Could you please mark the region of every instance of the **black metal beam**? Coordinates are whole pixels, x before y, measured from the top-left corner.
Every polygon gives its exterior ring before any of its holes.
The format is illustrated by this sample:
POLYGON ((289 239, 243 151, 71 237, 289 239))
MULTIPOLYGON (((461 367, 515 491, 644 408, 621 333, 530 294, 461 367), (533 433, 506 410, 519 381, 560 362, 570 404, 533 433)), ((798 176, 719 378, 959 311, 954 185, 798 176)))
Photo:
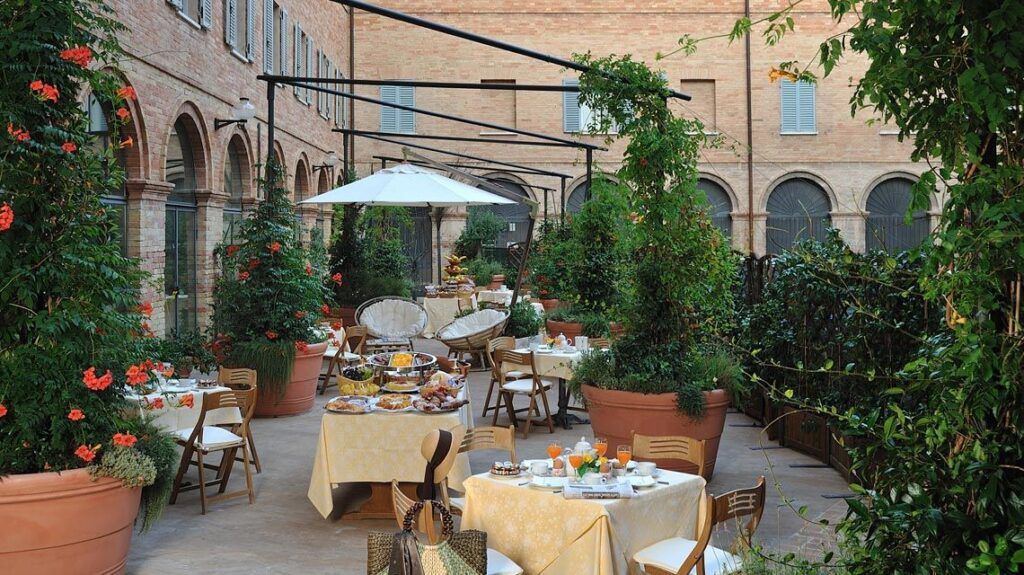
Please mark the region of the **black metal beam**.
MULTIPOLYGON (((333 2, 362 10, 385 17, 456 37, 559 66, 583 72, 589 72, 591 67, 572 61, 525 48, 509 43, 462 30, 443 24, 435 22, 358 0, 330 0, 333 2)), ((667 94, 671 97, 689 101, 691 96, 669 89, 667 94)), ((628 81, 620 77, 610 76, 624 81, 628 81)))
POLYGON ((579 92, 579 85, 524 84, 497 82, 482 82, 478 83, 466 82, 420 80, 386 80, 343 78, 325 78, 306 76, 296 76, 264 75, 265 79, 280 82, 286 80, 300 82, 314 82, 326 84, 333 84, 365 86, 402 86, 426 88, 520 91, 555 92, 579 92))
MULTIPOLYGON (((369 97, 290 80, 286 77, 274 76, 276 83, 287 84, 315 91, 339 96, 350 99, 384 106, 471 125, 488 128, 494 130, 515 133, 544 140, 570 145, 584 149, 592 149, 607 150, 599 146, 519 129, 461 117, 425 109, 393 103, 369 97)), ((270 76, 259 75, 257 79, 270 81, 270 76)))
POLYGON ((479 138, 460 136, 453 136, 422 134, 412 134, 406 133, 398 134, 385 132, 362 130, 355 130, 344 128, 334 128, 332 131, 344 134, 348 134, 360 136, 366 135, 385 136, 394 136, 399 135, 403 138, 466 142, 476 143, 555 147, 568 147, 583 148, 578 144, 565 144, 554 142, 544 142, 522 141, 502 139, 479 138))
POLYGON ((439 153, 471 160, 485 162, 496 165, 519 169, 533 170, 536 175, 541 175, 555 177, 572 177, 570 175, 540 169, 532 168, 528 166, 485 158, 417 144, 413 144, 385 137, 365 135, 361 137, 422 150, 439 153))
MULTIPOLYGON (((450 165, 461 170, 473 169, 474 170, 484 170, 492 172, 517 173, 541 175, 529 170, 520 170, 497 167, 451 163, 450 165)), ((371 158, 388 162, 407 163, 420 166, 429 167, 434 165, 427 162, 394 156, 375 155, 371 158)), ((553 188, 531 184, 522 183, 517 181, 503 180, 520 186, 547 191, 555 191, 553 188)))

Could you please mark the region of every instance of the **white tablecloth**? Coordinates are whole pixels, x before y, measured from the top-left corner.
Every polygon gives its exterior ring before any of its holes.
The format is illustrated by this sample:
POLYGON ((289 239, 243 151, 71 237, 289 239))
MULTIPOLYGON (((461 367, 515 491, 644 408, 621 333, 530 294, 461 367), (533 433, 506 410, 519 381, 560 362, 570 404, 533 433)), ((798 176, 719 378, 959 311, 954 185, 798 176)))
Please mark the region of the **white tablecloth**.
MULTIPOLYGON (((225 387, 216 387, 208 389, 197 389, 181 392, 156 392, 142 396, 128 394, 128 398, 138 402, 140 412, 155 417, 154 422, 157 427, 170 432, 182 429, 193 429, 198 421, 204 396, 210 393, 229 390, 225 387)), ((232 407, 219 409, 208 413, 204 425, 219 425, 241 423, 242 417, 239 408, 232 407)))
MULTIPOLYGON (((423 336, 427 338, 433 338, 436 331, 453 321, 460 310, 459 305, 460 298, 456 297, 450 298, 432 297, 434 298, 424 298, 423 302, 423 306, 427 313, 428 319, 426 327, 423 336)), ((475 294, 470 299, 471 304, 474 309, 477 307, 475 294)))
POLYGON ((513 292, 512 290, 482 290, 476 293, 478 303, 494 303, 506 306, 510 305, 513 292))
MULTIPOLYGON (((534 360, 539 376, 543 378, 558 378, 568 380, 572 380, 575 365, 582 357, 581 352, 570 352, 534 353, 534 360)), ((528 349, 518 349, 514 351, 525 353, 531 351, 528 349)))
POLYGON ((670 537, 694 537, 699 498, 705 487, 705 480, 698 476, 661 470, 658 480, 669 484, 643 489, 632 499, 606 500, 568 500, 561 494, 520 485, 529 478, 509 480, 493 479, 486 472, 465 480, 466 503, 460 528, 484 530, 488 535, 487 545, 503 553, 522 567, 527 575, 625 575, 628 571, 629 558, 640 549, 670 537))

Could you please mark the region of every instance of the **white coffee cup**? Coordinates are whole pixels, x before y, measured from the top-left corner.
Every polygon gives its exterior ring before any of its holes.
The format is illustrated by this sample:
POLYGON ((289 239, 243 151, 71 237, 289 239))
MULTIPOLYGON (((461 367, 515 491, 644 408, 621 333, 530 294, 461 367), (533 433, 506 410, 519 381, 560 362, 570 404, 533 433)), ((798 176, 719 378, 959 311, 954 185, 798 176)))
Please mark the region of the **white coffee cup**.
POLYGON ((602 483, 603 479, 600 474, 591 472, 584 475, 583 478, 583 483, 589 485, 598 485, 602 483))
POLYGON ((637 462, 636 471, 637 475, 642 476, 652 476, 656 469, 656 464, 653 462, 637 462))
POLYGON ((549 466, 547 462, 543 461, 536 461, 531 463, 530 470, 532 474, 542 476, 549 474, 549 466))

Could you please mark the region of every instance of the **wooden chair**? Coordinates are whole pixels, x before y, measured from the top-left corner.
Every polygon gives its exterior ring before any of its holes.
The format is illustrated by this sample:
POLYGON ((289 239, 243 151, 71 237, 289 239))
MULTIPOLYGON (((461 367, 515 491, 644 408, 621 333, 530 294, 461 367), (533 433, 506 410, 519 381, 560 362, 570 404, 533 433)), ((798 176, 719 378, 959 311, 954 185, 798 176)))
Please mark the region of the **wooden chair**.
MULTIPOLYGON (((523 569, 505 555, 488 547, 487 552, 487 575, 523 575, 523 569)), ((437 544, 440 538, 440 533, 435 522, 432 503, 426 502, 418 517, 414 528, 418 531, 425 534, 429 544, 437 544)), ((400 529, 403 527, 403 523, 406 512, 415 504, 415 500, 410 498, 402 492, 398 480, 392 480, 392 495, 395 517, 400 529)), ((446 493, 447 487, 443 482, 442 493, 446 493)))
POLYGON ((589 338, 588 342, 590 349, 594 350, 598 350, 605 349, 609 348, 611 342, 609 338, 601 337, 595 337, 593 338, 589 338))
POLYGON ((365 346, 368 335, 368 329, 364 326, 352 326, 346 329, 343 348, 347 348, 349 352, 359 355, 363 355, 365 351, 365 346))
POLYGON ((328 387, 338 384, 331 382, 334 377, 336 371, 340 372, 342 368, 346 363, 345 356, 345 345, 338 347, 334 355, 330 357, 326 371, 318 375, 318 390, 320 395, 323 395, 328 387))
MULTIPOLYGON (((244 390, 250 387, 257 391, 256 393, 258 398, 258 388, 257 383, 258 375, 255 370, 247 368, 230 368, 218 367, 218 383, 223 386, 235 390, 244 390)), ((251 426, 248 426, 246 437, 252 457, 257 473, 261 473, 262 469, 261 462, 253 438, 251 426)), ((236 457, 236 462, 241 460, 236 457)))
POLYGON ((763 513, 766 489, 763 475, 754 487, 736 490, 717 497, 702 495, 698 515, 696 535, 694 540, 677 537, 661 541, 639 551, 633 556, 633 560, 641 567, 641 571, 650 575, 689 575, 695 568, 697 575, 724 575, 737 572, 742 568, 742 558, 731 552, 709 545, 713 527, 731 519, 750 516, 750 520, 740 530, 739 546, 750 547, 752 538, 763 513))
MULTIPOLYGON (((508 350, 513 350, 515 347, 515 338, 508 336, 502 336, 489 339, 485 348, 485 352, 488 363, 491 367, 491 377, 482 413, 482 417, 486 417, 489 410, 497 410, 500 403, 497 397, 494 405, 491 405, 491 400, 495 387, 499 381, 503 381, 495 361, 494 352, 501 349, 508 350)), ((510 379, 514 380, 523 378, 526 375, 521 371, 512 370, 506 375, 506 379, 510 379)))
POLYGON ((173 435, 176 441, 183 449, 178 471, 173 484, 169 503, 174 504, 180 492, 196 489, 200 491, 202 514, 206 514, 208 502, 247 494, 250 504, 254 503, 255 497, 249 464, 250 460, 248 438, 249 423, 254 411, 257 390, 254 386, 246 390, 226 390, 205 395, 198 421, 192 430, 184 429, 175 431, 173 435), (237 408, 242 414, 242 422, 229 428, 205 425, 206 416, 215 409, 237 408), (236 454, 240 448, 243 454, 242 462, 246 478, 246 489, 225 494, 236 454), (218 474, 214 480, 207 482, 204 475, 205 464, 204 457, 216 451, 222 452, 221 462, 218 474), (198 468, 199 482, 195 485, 182 486, 183 475, 192 464, 198 468), (206 493, 206 487, 219 484, 218 495, 209 498, 206 493))
POLYGON ((516 414, 526 410, 526 417, 524 429, 524 439, 527 439, 533 422, 530 415, 539 409, 537 399, 539 395, 546 415, 542 421, 546 423, 550 433, 554 433, 554 426, 546 392, 550 389, 553 383, 538 377, 533 352, 518 352, 511 350, 497 350, 494 354, 494 358, 498 365, 498 372, 500 379, 498 405, 493 414, 492 425, 496 425, 501 403, 505 403, 506 411, 513 425, 517 426, 518 422, 516 414), (527 395, 530 399, 529 407, 516 411, 513 400, 516 395, 527 395), (524 371, 530 374, 527 378, 508 381, 506 376, 513 371, 524 371))
POLYGON ((690 463, 696 466, 698 475, 704 476, 705 468, 705 447, 706 441, 682 436, 647 436, 633 433, 632 450, 633 457, 639 460, 671 459, 690 463))
MULTIPOLYGON (((510 425, 509 427, 493 427, 487 426, 468 429, 459 448, 459 453, 466 453, 479 450, 502 450, 508 453, 508 461, 517 463, 515 444, 515 427, 510 425)), ((451 510, 460 514, 465 507, 465 497, 451 497, 451 510)))

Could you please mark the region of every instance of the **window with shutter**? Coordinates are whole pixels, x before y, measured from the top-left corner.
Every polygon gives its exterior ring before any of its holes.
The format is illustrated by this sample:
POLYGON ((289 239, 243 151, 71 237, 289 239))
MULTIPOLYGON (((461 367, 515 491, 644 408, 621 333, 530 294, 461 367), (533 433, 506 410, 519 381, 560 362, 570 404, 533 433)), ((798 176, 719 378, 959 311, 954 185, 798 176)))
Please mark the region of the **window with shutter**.
POLYGON ((236 25, 237 19, 236 13, 238 0, 225 0, 225 41, 227 45, 234 49, 237 45, 237 29, 236 25))
POLYGON ((277 40, 276 35, 276 24, 275 5, 273 0, 264 0, 263 15, 263 32, 264 64, 263 69, 265 74, 273 74, 276 72, 275 67, 274 48, 277 40))
POLYGON ((212 0, 202 0, 201 6, 200 23, 201 27, 205 29, 210 29, 212 26, 212 12, 213 8, 212 4, 212 0))
MULTIPOLYGON (((398 131, 401 133, 415 133, 415 113, 408 110, 397 110, 398 114, 398 131)), ((400 86, 398 90, 398 104, 411 107, 415 106, 415 88, 411 86, 400 86)))
MULTIPOLYGON (((382 105, 380 108, 380 132, 393 133, 398 132, 398 120, 397 109, 387 106, 382 105)), ((380 86, 380 100, 387 103, 398 103, 398 86, 380 86)))
MULTIPOLYGON (((567 133, 576 133, 580 131, 581 119, 581 111, 577 92, 563 92, 563 131, 567 133)), ((578 86, 578 80, 572 79, 563 79, 563 86, 578 86)))
POLYGON ((794 82, 787 80, 780 80, 781 133, 788 134, 816 134, 815 94, 815 84, 807 82, 794 82))
POLYGON ((290 70, 289 61, 289 53, 288 49, 289 43, 289 21, 287 9, 280 8, 280 33, 279 56, 280 62, 278 70, 283 75, 288 75, 290 70))
MULTIPOLYGON (((300 26, 297 22, 294 26, 294 76, 303 76, 303 67, 304 52, 302 31, 300 26)), ((303 100, 303 89, 297 85, 292 87, 295 95, 299 100, 303 100)))
MULTIPOLYGON (((332 115, 332 104, 333 102, 331 94, 325 93, 323 95, 324 102, 323 105, 325 119, 331 120, 332 115)), ((324 77, 328 79, 332 77, 333 67, 330 61, 325 58, 326 66, 324 77)), ((323 86, 329 90, 335 86, 324 83, 323 86)))
MULTIPOLYGON (((312 75, 314 68, 314 53, 313 40, 307 35, 305 40, 306 44, 306 60, 304 69, 308 75, 312 75)), ((308 89, 304 90, 305 96, 305 102, 308 107, 312 102, 312 95, 308 89)))
POLYGON ((246 38, 245 53, 246 59, 250 62, 255 61, 256 47, 256 0, 245 0, 246 4, 246 38))

